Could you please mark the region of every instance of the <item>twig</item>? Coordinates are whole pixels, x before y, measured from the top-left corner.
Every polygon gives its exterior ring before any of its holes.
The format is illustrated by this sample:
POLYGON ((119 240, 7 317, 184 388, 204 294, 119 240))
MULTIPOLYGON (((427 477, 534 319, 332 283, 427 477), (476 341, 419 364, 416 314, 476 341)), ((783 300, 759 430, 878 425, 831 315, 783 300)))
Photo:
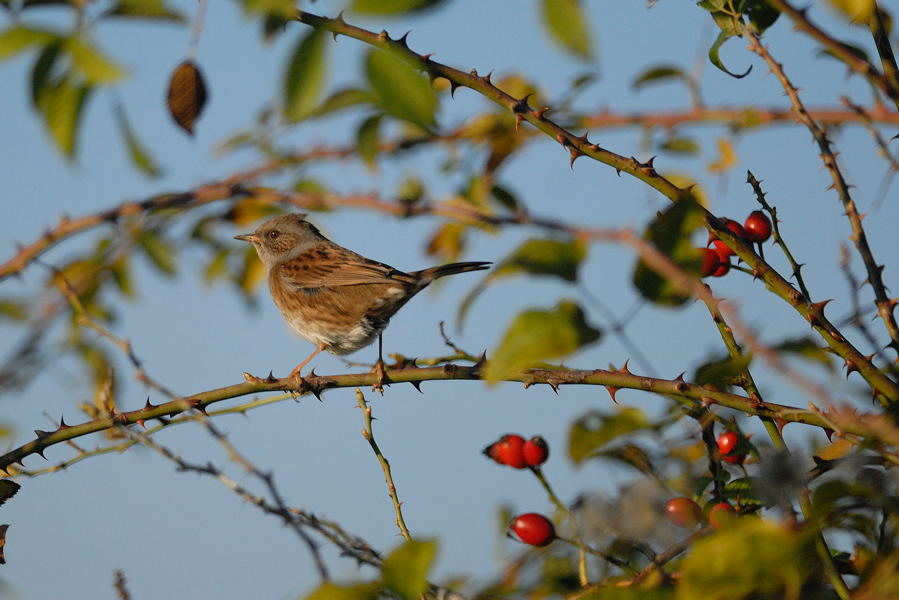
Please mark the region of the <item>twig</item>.
POLYGON ((395 522, 401 534, 407 541, 413 539, 406 525, 402 512, 402 504, 399 499, 393 479, 389 462, 383 454, 374 438, 372 426, 372 412, 371 407, 366 401, 359 387, 355 391, 358 406, 362 412, 365 426, 362 430, 362 435, 370 445, 381 466, 395 513, 395 522))
MULTIPOLYGON (((749 49, 761 57, 778 79, 788 96, 798 117, 809 130, 819 147, 823 164, 830 174, 833 182, 832 186, 836 191, 852 228, 851 239, 863 261, 868 275, 867 281, 872 286, 879 315, 884 322, 894 350, 899 354, 899 329, 893 311, 897 303, 888 297, 881 273, 881 266, 876 263, 870 248, 856 206, 849 192, 849 187, 843 176, 831 147, 831 143, 826 134, 808 114, 798 94, 798 89, 791 83, 780 64, 776 62, 766 47, 762 45, 757 35, 747 30, 746 35, 749 41, 749 49)), ((899 103, 899 94, 895 98, 899 103)))

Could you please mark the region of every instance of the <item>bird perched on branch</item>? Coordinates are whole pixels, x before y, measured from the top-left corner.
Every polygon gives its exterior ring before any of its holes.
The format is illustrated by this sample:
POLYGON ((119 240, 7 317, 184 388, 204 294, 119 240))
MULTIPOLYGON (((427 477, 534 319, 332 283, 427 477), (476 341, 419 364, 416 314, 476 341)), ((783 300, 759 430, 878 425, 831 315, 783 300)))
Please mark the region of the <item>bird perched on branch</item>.
POLYGON ((315 350, 291 372, 291 377, 299 377, 302 369, 318 354, 324 350, 339 355, 349 354, 379 340, 379 357, 375 369, 382 382, 386 376, 383 365, 381 336, 390 319, 406 302, 436 279, 453 274, 488 269, 491 262, 458 262, 406 273, 382 263, 368 259, 329 240, 313 225, 305 220, 306 214, 297 213, 277 216, 266 221, 252 233, 234 236, 239 240, 251 243, 267 269, 269 287, 272 299, 291 328, 315 345, 315 350))

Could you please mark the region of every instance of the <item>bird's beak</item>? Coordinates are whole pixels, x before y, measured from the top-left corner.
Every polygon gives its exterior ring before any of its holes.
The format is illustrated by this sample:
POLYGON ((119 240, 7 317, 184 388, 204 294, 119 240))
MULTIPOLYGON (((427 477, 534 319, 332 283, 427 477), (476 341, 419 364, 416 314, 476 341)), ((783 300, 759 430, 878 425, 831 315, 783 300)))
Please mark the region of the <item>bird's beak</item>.
POLYGON ((259 240, 255 233, 250 233, 248 234, 243 234, 234 236, 234 240, 235 239, 251 243, 255 243, 259 240))

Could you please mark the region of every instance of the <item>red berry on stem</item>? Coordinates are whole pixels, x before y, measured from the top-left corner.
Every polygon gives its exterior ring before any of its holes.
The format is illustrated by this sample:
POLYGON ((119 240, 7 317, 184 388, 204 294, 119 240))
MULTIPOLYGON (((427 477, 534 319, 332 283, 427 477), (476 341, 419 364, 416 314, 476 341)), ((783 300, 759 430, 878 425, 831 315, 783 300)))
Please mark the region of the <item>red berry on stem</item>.
POLYGON ((719 239, 715 239, 712 243, 714 247, 714 251, 718 253, 719 257, 723 260, 727 260, 727 258, 735 254, 731 248, 727 246, 725 242, 719 239))
POLYGON ((534 546, 545 546, 549 544, 556 538, 554 526, 551 521, 542 515, 537 513, 525 513, 514 518, 510 526, 511 529, 522 542, 534 546))
POLYGON ((523 454, 524 460, 527 466, 534 467, 541 465, 547 460, 549 453, 549 448, 547 442, 540 436, 534 436, 523 445, 523 454))
POLYGON ((719 256, 719 263, 718 267, 711 275, 714 277, 721 277, 725 275, 730 271, 731 265, 728 258, 719 256))
POLYGON ((698 248, 701 257, 700 276, 703 277, 707 277, 713 275, 720 266, 720 258, 717 252, 714 250, 706 248, 698 248))
POLYGON ((745 237, 748 241, 761 243, 765 241, 770 237, 772 230, 772 224, 769 218, 761 211, 752 211, 744 222, 745 237))
POLYGON ((497 462, 504 464, 517 469, 522 469, 527 466, 524 458, 523 449, 525 442, 524 438, 516 434, 506 434, 496 444, 496 453, 499 458, 497 462))
POLYGON ((736 447, 739 441, 739 434, 733 431, 725 431, 718 436, 717 443, 719 450, 722 455, 727 455, 736 447))
POLYGON ((668 501, 665 506, 665 511, 667 516, 671 522, 680 527, 692 528, 699 523, 702 514, 699 506, 692 499, 685 497, 675 497, 668 501))
POLYGON ((728 525, 732 520, 736 518, 736 511, 728 502, 721 502, 714 505, 710 510, 708 516, 709 522, 713 528, 720 529, 728 525))
POLYGON ((747 239, 747 233, 744 228, 737 222, 733 220, 729 219, 723 219, 723 221, 727 227, 733 234, 742 239, 747 239))

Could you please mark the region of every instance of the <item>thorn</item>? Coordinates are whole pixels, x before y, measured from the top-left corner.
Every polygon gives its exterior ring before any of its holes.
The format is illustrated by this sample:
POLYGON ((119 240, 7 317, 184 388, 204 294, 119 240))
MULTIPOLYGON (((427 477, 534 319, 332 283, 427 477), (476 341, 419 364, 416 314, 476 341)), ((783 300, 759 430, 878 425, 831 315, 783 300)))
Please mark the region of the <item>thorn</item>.
POLYGON ((61 417, 59 426, 57 429, 57 431, 65 429, 68 429, 70 426, 65 423, 64 418, 65 417, 61 417))
POLYGON ((617 392, 622 388, 606 385, 608 386, 605 386, 611 397, 612 401, 616 404, 618 404, 616 397, 617 392))
POLYGON ((825 306, 829 303, 833 301, 833 299, 829 299, 824 301, 811 303, 812 308, 817 312, 821 312, 823 315, 823 310, 825 306))
POLYGON ((689 384, 686 383, 684 379, 684 372, 683 372, 674 379, 675 389, 679 392, 686 392, 689 388, 689 384))
POLYGON ((36 449, 34 452, 40 456, 45 460, 48 460, 44 454, 44 450, 46 449, 36 449))
POLYGON ((535 111, 532 111, 532 113, 537 119, 541 119, 542 120, 547 112, 551 110, 549 107, 543 107, 535 111))
POLYGON ((516 114, 515 117, 515 132, 518 133, 520 125, 524 118, 521 114, 516 114))
POLYGON ((150 410, 156 407, 150 402, 149 397, 148 397, 143 408, 143 410, 150 410))
POLYGON ((454 81, 450 79, 451 97, 454 97, 454 94, 456 90, 460 85, 454 81))
POLYGON ((323 402, 321 397, 323 390, 318 386, 309 386, 308 391, 314 395, 319 402, 323 402))
POLYGON ((385 30, 381 30, 381 31, 378 35, 379 39, 382 41, 392 41, 387 31, 385 30))
POLYGON ((629 359, 627 359, 624 363, 617 371, 625 374, 632 375, 632 374, 629 370, 629 359))
POLYGON ((573 171, 573 166, 576 159, 583 155, 576 147, 572 147, 569 149, 570 157, 570 167, 573 171))
POLYGON ((570 142, 566 136, 560 133, 561 134, 556 135, 555 138, 563 147, 570 147, 571 143, 570 142))
POLYGON ((480 78, 486 83, 492 85, 491 79, 494 71, 492 69, 488 74, 480 78))
POLYGON ((559 394, 559 385, 556 381, 547 380, 545 383, 550 386, 554 393, 557 395, 559 394))
POLYGON ((47 436, 51 433, 43 430, 35 429, 34 432, 37 438, 39 439, 47 436))
POLYGON ((422 60, 426 63, 431 62, 431 57, 434 56, 434 53, 428 53, 421 56, 422 60))
POLYGON ((477 361, 474 366, 475 368, 479 368, 486 364, 487 360, 487 352, 488 351, 484 350, 479 357, 477 361))
POLYGON ((274 383, 278 380, 273 375, 273 371, 270 370, 269 374, 268 375, 265 380, 268 383, 274 383))
POLYGON ((409 382, 419 393, 423 393, 421 389, 421 381, 411 381, 409 382))
POLYGON ((829 429, 824 429, 824 432, 827 437, 829 442, 832 442, 833 432, 834 434, 833 430, 829 429))
POLYGON ((410 33, 410 31, 408 31, 400 37, 396 42, 401 45, 405 48, 409 48, 408 47, 407 39, 410 33))
POLYGON ((532 96, 532 92, 525 95, 525 96, 518 100, 512 108, 512 111, 517 114, 521 114, 530 111, 530 108, 528 102, 528 98, 532 96))
POLYGON ((146 429, 145 420, 141 418, 139 418, 134 420, 134 422, 140 426, 141 428, 146 429))

